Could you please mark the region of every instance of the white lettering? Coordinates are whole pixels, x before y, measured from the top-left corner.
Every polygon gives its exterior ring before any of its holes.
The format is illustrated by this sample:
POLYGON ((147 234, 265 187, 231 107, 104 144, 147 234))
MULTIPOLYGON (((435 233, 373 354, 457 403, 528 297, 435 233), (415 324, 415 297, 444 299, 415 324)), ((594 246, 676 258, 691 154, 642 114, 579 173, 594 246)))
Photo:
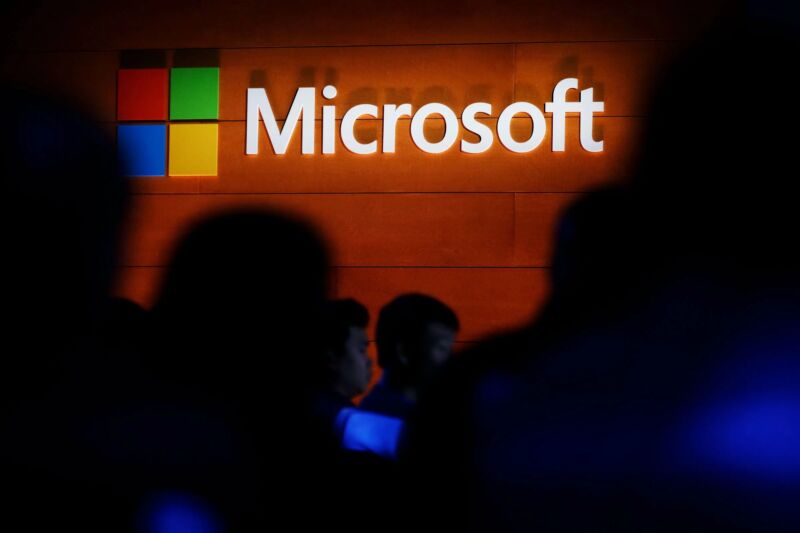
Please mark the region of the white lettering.
POLYGON ((552 124, 552 151, 565 151, 565 126, 566 112, 576 112, 580 114, 580 141, 583 148, 591 152, 598 152, 603 150, 603 141, 594 141, 592 132, 593 126, 593 112, 604 112, 604 102, 593 102, 593 88, 582 90, 580 102, 566 102, 566 93, 570 90, 578 88, 578 80, 574 78, 566 78, 557 83, 553 91, 553 101, 545 103, 545 111, 551 113, 553 117, 552 124))
POLYGON ((377 152, 377 140, 364 144, 355 139, 354 130, 355 121, 361 116, 366 115, 378 118, 378 110, 377 106, 370 104, 361 104, 355 106, 346 112, 342 120, 341 129, 341 135, 342 141, 346 148, 352 152, 363 155, 377 152))
MULTIPOLYGON (((325 105, 323 109, 322 140, 322 154, 331 154, 335 153, 335 106, 331 105, 325 105)), ((337 89, 333 85, 328 85, 322 91, 323 97, 330 100, 336 97, 337 93, 337 89)))
POLYGON ((487 126, 479 122, 475 118, 475 114, 479 113, 491 115, 492 109, 491 104, 479 102, 468 105, 464 110, 462 114, 462 122, 465 129, 479 136, 479 142, 475 143, 464 140, 461 141, 461 151, 468 153, 481 153, 487 151, 493 143, 494 139, 491 129, 487 126))
POLYGON ((511 151, 518 153, 523 153, 531 151, 538 147, 544 138, 546 130, 546 122, 541 110, 533 104, 526 102, 515 102, 503 110, 498 120, 497 127, 498 136, 502 144, 511 151), (518 142, 512 137, 510 129, 511 125, 511 120, 516 113, 524 113, 529 115, 533 121, 533 126, 530 138, 522 142, 518 142))
POLYGON ((406 116, 410 117, 412 112, 412 106, 406 103, 399 106, 388 104, 384 105, 383 120, 383 147, 382 151, 385 153, 394 153, 396 144, 396 126, 398 118, 406 116))
POLYGON ((414 143, 422 150, 429 153, 441 153, 449 149, 456 141, 458 134, 458 120, 455 114, 450 108, 443 104, 437 103, 430 103, 423 106, 414 114, 411 124, 411 136, 414 143), (424 121, 431 114, 440 114, 444 120, 445 131, 442 139, 436 143, 432 143, 427 140, 424 134, 424 121))
POLYGON ((279 129, 265 89, 249 88, 247 98, 246 150, 246 154, 251 155, 258 154, 259 119, 263 120, 271 143, 276 154, 285 154, 290 140, 302 112, 302 154, 314 154, 315 88, 299 88, 294 99, 284 124, 283 129, 279 129))
MULTIPOLYGON (((258 155, 260 121, 264 124, 275 154, 285 154, 298 123, 302 117, 302 133, 301 150, 302 154, 313 154, 315 150, 315 136, 316 88, 300 87, 297 92, 282 127, 279 128, 265 88, 248 88, 247 97, 246 155, 258 155)), ((459 120, 455 112, 443 103, 430 103, 422 106, 414 113, 411 104, 384 104, 382 115, 382 153, 396 153, 397 125, 402 118, 410 117, 410 136, 416 146, 427 153, 438 154, 449 150, 458 139, 459 120), (426 138, 424 130, 425 121, 432 115, 439 115, 445 124, 442 140, 431 142, 426 138)), ((579 113, 579 137, 582 148, 590 152, 603 152, 604 140, 595 140, 593 133, 593 115, 604 111, 604 101, 594 101, 594 88, 581 89, 579 101, 567 101, 568 92, 579 88, 578 78, 566 78, 559 81, 553 89, 552 101, 544 103, 544 111, 552 116, 552 152, 563 152, 566 148, 566 119, 568 113, 579 113)), ((514 153, 525 153, 535 150, 543 141, 547 131, 545 116, 540 108, 529 102, 514 102, 503 110, 497 119, 496 134, 503 146, 514 153), (520 114, 530 116, 533 131, 525 141, 518 141, 512 136, 511 129, 514 117, 520 114)), ((495 132, 484 122, 478 121, 477 114, 492 116, 492 104, 485 102, 476 102, 465 106, 460 121, 466 131, 478 136, 477 142, 462 138, 460 148, 463 153, 476 154, 486 152, 494 143, 495 132)), ((342 118, 339 132, 343 145, 354 154, 372 154, 378 152, 378 140, 362 143, 356 139, 354 130, 358 119, 366 115, 378 120, 378 106, 371 104, 358 104, 349 109, 342 118)), ((322 105, 322 154, 334 154, 336 146, 336 105, 322 105)), ((338 92, 335 86, 327 85, 321 90, 324 100, 333 100, 338 92)))

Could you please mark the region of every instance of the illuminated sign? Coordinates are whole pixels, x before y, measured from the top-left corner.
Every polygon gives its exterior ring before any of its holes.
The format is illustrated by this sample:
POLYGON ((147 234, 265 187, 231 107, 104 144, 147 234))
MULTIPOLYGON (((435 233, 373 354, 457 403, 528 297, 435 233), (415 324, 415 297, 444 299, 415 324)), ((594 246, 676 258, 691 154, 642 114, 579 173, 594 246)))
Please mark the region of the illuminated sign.
POLYGON ((217 176, 219 99, 219 68, 215 67, 185 68, 121 69, 118 74, 117 97, 117 118, 121 123, 117 129, 117 142, 123 164, 123 173, 128 176, 217 176))
MULTIPOLYGON (((372 104, 358 104, 347 110, 342 118, 339 133, 342 142, 349 151, 358 154, 378 153, 378 140, 364 143, 357 140, 354 133, 355 123, 360 117, 382 118, 382 153, 396 152, 396 134, 398 119, 411 117, 410 132, 413 142, 420 149, 433 155, 444 152, 454 147, 459 135, 459 119, 451 108, 441 103, 427 103, 414 112, 410 103, 399 104, 385 104, 381 117, 377 106, 372 104), (437 114, 444 122, 444 135, 439 141, 429 141, 424 134, 424 120, 437 114)), ((256 155, 259 151, 260 124, 263 123, 275 154, 285 154, 297 125, 301 120, 301 154, 315 154, 316 89, 312 87, 300 87, 297 92, 281 129, 278 124, 265 88, 249 88, 247 96, 246 155, 256 155)), ((544 112, 552 114, 552 151, 565 151, 566 113, 579 113, 579 135, 582 148, 590 152, 603 152, 603 141, 594 140, 592 130, 594 113, 604 112, 604 101, 594 101, 593 88, 581 89, 579 101, 567 101, 567 91, 578 89, 578 79, 566 78, 556 84, 551 102, 546 102, 544 112)), ((530 102, 515 102, 503 109, 497 120, 496 132, 501 144, 511 152, 526 153, 536 149, 544 139, 547 127, 544 114, 540 108, 530 102), (522 141, 515 140, 511 133, 511 119, 518 114, 527 115, 533 123, 530 137, 522 141)), ((493 145, 495 135, 490 128, 476 119, 479 114, 491 116, 493 111, 491 103, 478 102, 467 105, 461 116, 461 123, 466 130, 478 136, 478 142, 460 140, 460 151, 467 153, 483 153, 493 145)), ((336 105, 322 105, 322 154, 335 154, 336 118, 336 105)), ((337 96, 336 87, 329 85, 322 90, 323 99, 332 100, 337 96)))
MULTIPOLYGON (((579 99, 567 100, 568 93, 579 88, 578 78, 565 78, 554 85, 552 101, 544 103, 544 111, 531 102, 515 102, 500 110, 494 129, 479 119, 493 116, 493 105, 485 102, 471 103, 462 110, 460 118, 453 109, 442 103, 428 103, 414 110, 410 103, 382 105, 382 111, 374 104, 358 104, 346 110, 337 128, 335 97, 338 90, 330 84, 322 89, 321 154, 335 154, 337 133, 346 150, 356 154, 396 153, 398 123, 403 119, 410 123, 410 136, 415 146, 426 153, 439 154, 458 147, 463 153, 478 154, 488 151, 497 139, 509 152, 529 153, 542 145, 547 129, 545 113, 552 117, 551 151, 565 151, 567 113, 577 113, 580 144, 587 152, 603 152, 603 141, 593 138, 593 114, 604 112, 604 101, 594 101, 594 88, 579 90, 579 99), (381 141, 360 142, 354 134, 356 122, 363 117, 381 120, 381 141), (530 118, 532 126, 528 139, 516 140, 511 133, 512 118, 520 115, 530 118), (439 140, 426 138, 424 126, 427 119, 436 117, 443 122, 444 132, 439 140), (478 140, 459 139, 461 126, 478 140)), ((118 121, 117 140, 124 164, 124 173, 129 176, 217 176, 218 169, 219 67, 144 69, 124 69, 119 71, 117 98, 118 121)), ((263 126, 275 154, 286 154, 295 132, 300 124, 300 153, 311 155, 316 149, 317 88, 300 86, 280 127, 265 88, 247 88, 245 154, 259 154, 259 137, 263 126)))

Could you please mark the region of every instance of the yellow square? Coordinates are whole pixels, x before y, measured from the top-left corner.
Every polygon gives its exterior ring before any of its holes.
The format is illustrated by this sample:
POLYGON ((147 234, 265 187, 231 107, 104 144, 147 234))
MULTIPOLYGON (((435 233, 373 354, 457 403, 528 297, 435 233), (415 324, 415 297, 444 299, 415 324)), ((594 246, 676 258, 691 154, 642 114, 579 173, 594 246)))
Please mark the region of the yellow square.
POLYGON ((170 124, 169 133, 169 176, 217 176, 218 148, 218 124, 170 124))

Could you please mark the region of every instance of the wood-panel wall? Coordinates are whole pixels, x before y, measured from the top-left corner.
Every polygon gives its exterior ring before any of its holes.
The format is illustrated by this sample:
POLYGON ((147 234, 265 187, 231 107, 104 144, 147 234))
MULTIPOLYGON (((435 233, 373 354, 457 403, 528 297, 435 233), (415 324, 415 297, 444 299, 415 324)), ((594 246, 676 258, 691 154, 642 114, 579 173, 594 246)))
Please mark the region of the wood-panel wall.
MULTIPOLYGON (((489 333, 518 325, 531 318, 546 298, 553 229, 560 213, 579 193, 629 176, 647 112, 648 95, 667 62, 723 12, 723 2, 535 0, 523 2, 450 1, 389 3, 360 0, 342 3, 302 0, 281 3, 250 0, 194 2, 134 1, 130 2, 29 3, 13 9, 14 22, 3 37, 3 79, 44 90, 73 99, 113 132, 116 124, 116 78, 123 54, 146 49, 165 56, 168 66, 179 54, 196 49, 209 50, 220 68, 219 172, 217 177, 139 178, 132 180, 134 196, 116 292, 151 306, 175 241, 196 220, 217 210, 257 205, 302 215, 313 221, 330 241, 334 259, 333 296, 353 296, 367 303, 375 317, 380 306, 400 292, 421 291, 438 296, 455 308, 464 323, 460 341, 473 341, 489 333), (496 143, 487 153, 471 155, 453 149, 441 155, 425 154, 410 143, 407 119, 399 124, 397 153, 360 156, 349 153, 339 142, 334 155, 321 155, 319 130, 316 155, 300 155, 298 134, 284 157, 273 155, 263 132, 259 156, 244 156, 246 87, 266 87, 279 119, 285 116, 297 87, 335 84, 338 119, 354 103, 446 103, 458 113, 471 101, 491 102, 494 113, 482 121, 494 128, 499 111, 515 100, 531 101, 542 109, 558 79, 578 77, 582 88, 595 87, 595 99, 605 101, 605 111, 595 120, 594 135, 606 143, 603 153, 587 153, 578 143, 576 118, 568 119, 566 152, 552 153, 549 133, 537 151, 516 155, 496 143)), ((356 133, 359 140, 381 139, 380 120, 360 120, 356 133)), ((530 131, 530 122, 518 117, 512 127, 520 138, 530 131)), ((431 138, 440 135, 441 124, 432 119, 426 129, 431 138)))

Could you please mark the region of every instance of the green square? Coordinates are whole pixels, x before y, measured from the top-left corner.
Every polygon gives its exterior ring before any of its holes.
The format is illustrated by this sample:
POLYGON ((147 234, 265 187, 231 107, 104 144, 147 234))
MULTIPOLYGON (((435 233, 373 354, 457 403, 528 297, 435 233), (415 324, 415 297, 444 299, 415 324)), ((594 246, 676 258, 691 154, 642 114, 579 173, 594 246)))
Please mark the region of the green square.
POLYGON ((172 68, 170 83, 170 120, 218 119, 219 109, 219 67, 204 67, 202 68, 172 68))

